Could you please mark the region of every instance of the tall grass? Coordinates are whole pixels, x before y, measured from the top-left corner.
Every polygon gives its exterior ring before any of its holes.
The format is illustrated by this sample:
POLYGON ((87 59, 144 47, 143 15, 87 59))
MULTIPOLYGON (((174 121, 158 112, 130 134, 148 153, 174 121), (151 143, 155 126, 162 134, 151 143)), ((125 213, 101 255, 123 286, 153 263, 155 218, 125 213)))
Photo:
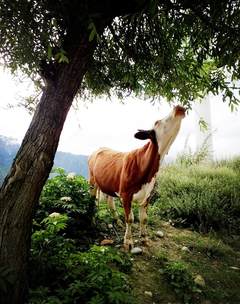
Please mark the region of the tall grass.
POLYGON ((157 193, 156 199, 151 212, 162 217, 173 220, 186 226, 192 226, 196 229, 202 232, 207 232, 211 230, 226 230, 227 232, 240 233, 240 157, 230 160, 206 164, 187 162, 178 162, 163 169, 158 180, 157 193))

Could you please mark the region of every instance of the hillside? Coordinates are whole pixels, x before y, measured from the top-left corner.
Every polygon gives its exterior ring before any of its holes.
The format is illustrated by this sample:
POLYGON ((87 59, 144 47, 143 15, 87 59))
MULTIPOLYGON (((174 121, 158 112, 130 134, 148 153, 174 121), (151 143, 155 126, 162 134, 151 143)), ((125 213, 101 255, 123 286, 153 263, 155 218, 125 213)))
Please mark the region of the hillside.
MULTIPOLYGON (((78 155, 70 153, 65 152, 57 151, 54 161, 54 167, 59 167, 63 168, 67 172, 74 172, 79 175, 83 175, 86 179, 88 175, 87 170, 87 155, 78 155)), ((7 173, 18 150, 20 146, 15 139, 7 137, 0 135, 0 185, 7 173)))
MULTIPOLYGON (((128 254, 124 251, 123 242, 125 227, 116 225, 105 201, 97 205, 97 214, 95 214, 95 203, 91 198, 87 181, 78 175, 70 179, 64 172, 47 181, 42 193, 39 208, 36 214, 32 239, 30 303, 35 304, 64 303, 137 304, 240 304, 240 232, 239 228, 240 194, 240 157, 230 161, 208 164, 177 164, 165 167, 161 173, 155 191, 150 200, 148 211, 148 225, 149 247, 144 246, 139 236, 138 204, 133 204, 134 222, 132 229, 135 251, 128 254)), ((120 202, 116 200, 117 209, 120 219, 124 221, 123 209, 120 202)))

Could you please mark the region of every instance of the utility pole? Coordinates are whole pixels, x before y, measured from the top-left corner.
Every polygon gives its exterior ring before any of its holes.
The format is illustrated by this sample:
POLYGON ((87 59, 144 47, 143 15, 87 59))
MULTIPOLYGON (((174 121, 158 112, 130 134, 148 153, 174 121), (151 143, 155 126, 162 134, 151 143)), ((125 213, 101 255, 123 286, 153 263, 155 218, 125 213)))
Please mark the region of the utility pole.
POLYGON ((208 94, 201 102, 196 102, 195 108, 196 116, 196 151, 198 151, 205 147, 207 150, 207 158, 208 160, 212 160, 214 155, 213 154, 213 140, 211 116, 211 98, 208 94), (207 129, 206 130, 200 127, 199 122, 199 120, 203 120, 207 125, 207 129))

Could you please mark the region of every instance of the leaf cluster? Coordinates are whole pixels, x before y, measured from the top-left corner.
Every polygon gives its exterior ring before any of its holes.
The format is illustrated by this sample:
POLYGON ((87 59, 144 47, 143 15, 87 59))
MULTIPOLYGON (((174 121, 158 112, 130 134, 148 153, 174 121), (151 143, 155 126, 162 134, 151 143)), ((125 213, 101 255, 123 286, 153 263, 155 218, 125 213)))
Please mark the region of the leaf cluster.
POLYGON ((229 84, 239 79, 240 71, 239 61, 240 39, 240 6, 239 0, 222 0, 217 2, 213 0, 198 1, 186 0, 116 1, 115 7, 107 0, 103 1, 100 6, 96 1, 72 1, 62 0, 57 2, 48 0, 30 0, 16 1, 2 0, 0 16, 0 52, 6 64, 14 70, 20 68, 29 74, 42 72, 46 76, 56 77, 55 70, 71 61, 73 53, 83 36, 90 42, 95 42, 96 49, 81 89, 81 94, 85 95, 90 90, 91 94, 111 94, 113 89, 118 96, 122 97, 133 92, 139 96, 144 93, 146 97, 164 96, 169 100, 176 99, 185 105, 209 92, 216 94, 222 91, 225 99, 234 105, 239 103, 234 93, 237 88, 235 83, 229 84))
POLYGON ((107 92, 111 93, 111 88, 114 88, 118 96, 122 97, 133 92, 138 95, 144 93, 146 97, 164 96, 169 100, 175 99, 184 104, 202 97, 209 92, 216 94, 222 91, 225 99, 236 104, 236 97, 230 84, 226 79, 226 74, 228 70, 233 80, 239 78, 239 60, 239 22, 239 7, 236 2, 223 1, 217 6, 214 1, 173 1, 149 1, 147 8, 141 13, 116 18, 103 34, 94 55, 94 59, 85 79, 85 87, 92 89, 92 93, 99 94, 107 92), (229 37, 234 38, 234 44, 230 41, 229 37), (238 48, 234 45, 238 43, 238 48))

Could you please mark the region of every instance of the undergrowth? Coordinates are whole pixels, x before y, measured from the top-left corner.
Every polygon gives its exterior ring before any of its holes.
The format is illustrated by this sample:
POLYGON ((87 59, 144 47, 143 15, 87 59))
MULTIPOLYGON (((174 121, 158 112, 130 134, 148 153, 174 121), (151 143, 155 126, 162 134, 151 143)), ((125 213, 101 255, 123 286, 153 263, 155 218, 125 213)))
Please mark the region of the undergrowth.
POLYGON ((57 175, 48 181, 45 186, 41 195, 40 203, 34 220, 30 261, 30 298, 29 303, 34 304, 53 304, 64 303, 68 304, 77 303, 101 304, 110 303, 115 304, 134 303, 127 277, 127 273, 131 270, 131 261, 128 255, 122 253, 116 249, 94 245, 94 239, 89 230, 92 231, 94 225, 95 203, 90 196, 87 182, 82 177, 66 175, 63 170, 58 170, 57 175), (88 239, 82 237, 81 234, 88 235, 88 239), (80 237, 85 245, 79 242, 80 237))

